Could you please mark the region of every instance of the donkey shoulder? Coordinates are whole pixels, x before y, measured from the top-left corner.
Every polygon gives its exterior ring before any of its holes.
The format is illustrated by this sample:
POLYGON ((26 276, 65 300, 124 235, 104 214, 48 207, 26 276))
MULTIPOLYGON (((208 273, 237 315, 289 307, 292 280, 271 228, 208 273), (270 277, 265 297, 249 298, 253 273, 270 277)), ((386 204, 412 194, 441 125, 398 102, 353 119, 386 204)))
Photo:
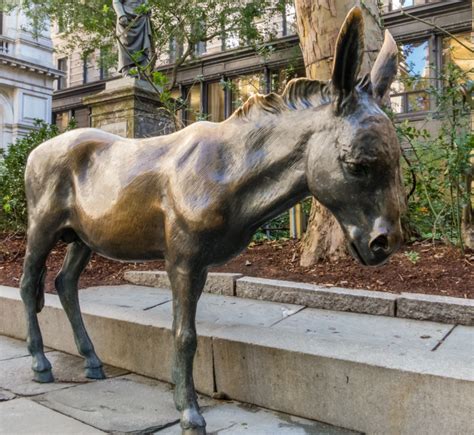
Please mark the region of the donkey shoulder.
POLYGON ((176 147, 169 164, 170 198, 178 215, 191 227, 202 231, 218 230, 224 226, 228 212, 228 203, 239 175, 237 173, 233 153, 229 152, 227 145, 220 128, 221 124, 203 122, 194 124, 183 131, 182 141, 176 147))

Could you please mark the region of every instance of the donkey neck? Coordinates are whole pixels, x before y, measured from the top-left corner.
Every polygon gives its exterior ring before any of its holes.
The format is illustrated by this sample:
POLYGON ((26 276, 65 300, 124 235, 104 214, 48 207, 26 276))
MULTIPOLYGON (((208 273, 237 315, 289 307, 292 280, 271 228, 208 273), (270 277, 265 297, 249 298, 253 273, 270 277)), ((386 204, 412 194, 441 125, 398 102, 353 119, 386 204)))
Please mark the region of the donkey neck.
POLYGON ((232 149, 235 154, 239 153, 239 159, 244 165, 240 168, 241 176, 235 193, 241 197, 241 211, 237 218, 250 222, 253 226, 258 227, 268 220, 276 216, 292 206, 300 200, 309 195, 306 173, 306 160, 308 144, 318 129, 318 123, 313 120, 317 115, 314 110, 306 110, 299 112, 285 112, 275 116, 262 116, 247 122, 237 121, 234 126, 239 133, 241 139, 240 144, 232 149))

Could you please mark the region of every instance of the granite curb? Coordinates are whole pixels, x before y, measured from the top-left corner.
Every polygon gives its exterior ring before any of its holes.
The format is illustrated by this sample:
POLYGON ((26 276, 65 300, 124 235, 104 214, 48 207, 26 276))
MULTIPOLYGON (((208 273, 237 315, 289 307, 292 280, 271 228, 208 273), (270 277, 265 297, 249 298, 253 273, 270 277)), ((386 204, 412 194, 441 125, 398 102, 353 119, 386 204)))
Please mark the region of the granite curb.
MULTIPOLYGON (((209 273, 207 282, 204 291, 209 293, 282 303, 301 305, 306 307, 358 313, 432 321, 444 323, 453 323, 469 326, 474 326, 474 300, 450 297, 410 293, 397 294, 375 291, 334 287, 328 287, 304 283, 280 280, 244 276, 236 273, 209 273)), ((124 275, 125 279, 133 284, 164 288, 169 288, 170 284, 165 271, 127 271, 124 275)))
MULTIPOLYGON (((239 273, 209 273, 204 290, 204 292, 221 295, 231 296, 235 296, 236 280, 242 277, 243 275, 239 273)), ((167 273, 164 271, 126 271, 124 274, 124 279, 133 284, 140 285, 163 288, 170 288, 170 284, 167 273)))

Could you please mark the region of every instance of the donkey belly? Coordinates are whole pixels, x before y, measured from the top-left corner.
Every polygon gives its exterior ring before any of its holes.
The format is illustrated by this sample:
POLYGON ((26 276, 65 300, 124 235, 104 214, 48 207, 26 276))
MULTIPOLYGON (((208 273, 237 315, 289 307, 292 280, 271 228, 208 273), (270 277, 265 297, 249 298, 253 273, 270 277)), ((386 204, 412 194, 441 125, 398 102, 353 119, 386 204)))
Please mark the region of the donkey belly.
POLYGON ((142 219, 138 222, 136 219, 127 220, 120 217, 116 219, 90 220, 83 220, 77 224, 72 226, 78 237, 95 252, 105 257, 122 261, 143 261, 163 258, 165 247, 163 232, 162 220, 157 216, 153 216, 156 218, 142 219))
POLYGON ((109 258, 126 261, 147 260, 162 258, 165 249, 164 226, 164 215, 160 201, 155 191, 143 185, 136 189, 126 188, 117 193, 111 189, 105 194, 105 188, 96 187, 93 194, 87 196, 83 194, 84 190, 76 191, 76 204, 72 213, 71 227, 84 242, 94 251, 109 258))

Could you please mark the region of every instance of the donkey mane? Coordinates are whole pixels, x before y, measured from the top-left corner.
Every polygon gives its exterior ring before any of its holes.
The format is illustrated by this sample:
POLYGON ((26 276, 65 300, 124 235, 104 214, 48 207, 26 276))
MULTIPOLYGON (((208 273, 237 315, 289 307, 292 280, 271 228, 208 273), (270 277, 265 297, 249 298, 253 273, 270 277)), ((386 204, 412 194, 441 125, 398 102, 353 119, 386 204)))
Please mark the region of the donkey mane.
MULTIPOLYGON (((301 110, 313 107, 319 107, 330 103, 334 100, 331 91, 331 82, 325 82, 303 78, 296 78, 289 81, 284 90, 281 96, 273 92, 266 95, 258 94, 252 96, 240 107, 233 113, 232 118, 237 118, 245 120, 249 119, 248 114, 255 111, 267 114, 272 114, 276 115, 288 110, 294 111, 301 110)), ((363 91, 371 95, 372 93, 372 88, 369 74, 358 80, 356 91, 363 91)))

